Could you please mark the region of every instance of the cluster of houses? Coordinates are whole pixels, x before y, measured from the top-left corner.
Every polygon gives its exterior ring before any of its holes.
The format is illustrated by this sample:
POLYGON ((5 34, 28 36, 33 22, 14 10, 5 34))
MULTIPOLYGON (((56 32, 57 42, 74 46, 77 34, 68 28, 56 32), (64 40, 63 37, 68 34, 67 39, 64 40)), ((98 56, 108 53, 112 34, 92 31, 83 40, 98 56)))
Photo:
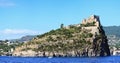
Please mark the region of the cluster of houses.
POLYGON ((3 41, 4 40, 0 40, 0 46, 4 46, 5 44, 5 46, 3 49, 3 47, 0 47, 0 55, 3 56, 11 56, 13 51, 14 51, 14 48, 11 48, 9 46, 14 44, 16 44, 7 40, 3 41), (6 50, 4 48, 8 49, 6 48, 9 48, 9 50, 8 51, 4 51, 6 50))

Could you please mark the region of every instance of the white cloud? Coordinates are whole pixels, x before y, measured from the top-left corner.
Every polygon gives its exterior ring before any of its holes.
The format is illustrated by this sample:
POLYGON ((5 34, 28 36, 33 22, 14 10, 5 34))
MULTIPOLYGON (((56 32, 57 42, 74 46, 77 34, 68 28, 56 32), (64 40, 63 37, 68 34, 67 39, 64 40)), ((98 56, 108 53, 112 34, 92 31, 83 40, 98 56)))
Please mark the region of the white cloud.
POLYGON ((0 7, 4 7, 15 6, 15 3, 12 2, 7 0, 0 0, 0 7))
POLYGON ((25 29, 3 29, 5 30, 1 30, 0 33, 8 35, 9 33, 9 35, 12 34, 38 34, 39 32, 31 30, 25 29))
POLYGON ((5 30, 0 30, 0 40, 9 39, 17 39, 27 35, 36 35, 41 34, 37 31, 25 29, 3 29, 5 30))

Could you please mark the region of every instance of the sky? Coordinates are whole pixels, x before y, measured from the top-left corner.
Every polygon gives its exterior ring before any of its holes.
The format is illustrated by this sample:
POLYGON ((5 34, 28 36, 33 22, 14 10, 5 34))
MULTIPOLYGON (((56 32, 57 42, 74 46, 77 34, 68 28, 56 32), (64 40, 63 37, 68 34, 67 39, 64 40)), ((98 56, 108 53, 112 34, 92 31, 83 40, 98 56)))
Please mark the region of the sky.
POLYGON ((76 24, 81 23, 81 22, 84 18, 88 18, 89 16, 94 14, 100 16, 101 24, 104 26, 119 26, 120 24, 120 4, 120 0, 0 0, 0 35, 0 40, 10 39, 14 39, 19 38, 26 35, 36 35, 44 33, 49 31, 53 29, 56 29, 60 27, 60 24, 68 25, 72 24, 76 24))

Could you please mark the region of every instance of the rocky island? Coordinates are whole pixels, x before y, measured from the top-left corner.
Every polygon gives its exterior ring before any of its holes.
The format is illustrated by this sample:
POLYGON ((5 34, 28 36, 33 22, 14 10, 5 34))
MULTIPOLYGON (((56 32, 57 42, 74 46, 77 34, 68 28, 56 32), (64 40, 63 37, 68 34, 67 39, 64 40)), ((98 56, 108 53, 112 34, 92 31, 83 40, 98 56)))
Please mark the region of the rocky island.
POLYGON ((110 52, 107 38, 100 22, 99 16, 93 15, 88 18, 83 20, 81 24, 77 24, 66 26, 63 25, 65 24, 61 24, 60 28, 56 29, 57 30, 52 30, 43 34, 39 35, 36 36, 38 37, 33 38, 31 41, 27 42, 26 41, 23 45, 16 47, 13 53, 13 56, 32 56, 49 57, 49 56, 56 57, 75 57, 92 56, 110 56, 110 52))

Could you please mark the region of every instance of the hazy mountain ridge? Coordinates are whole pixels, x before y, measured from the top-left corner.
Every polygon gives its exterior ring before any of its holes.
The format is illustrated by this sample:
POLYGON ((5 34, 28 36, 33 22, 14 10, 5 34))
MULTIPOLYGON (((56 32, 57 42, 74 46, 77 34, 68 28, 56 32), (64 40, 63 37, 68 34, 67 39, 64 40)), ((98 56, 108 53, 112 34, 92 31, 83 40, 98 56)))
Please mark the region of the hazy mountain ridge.
POLYGON ((120 37, 120 32, 119 34, 120 30, 120 26, 104 26, 103 28, 106 33, 106 35, 117 35, 115 36, 120 37))
POLYGON ((111 48, 112 47, 120 48, 120 32, 119 34, 120 30, 120 26, 107 26, 102 28, 105 30, 108 40, 108 42, 111 48))
POLYGON ((18 39, 14 39, 8 40, 11 42, 27 42, 31 40, 38 35, 26 35, 28 36, 24 36, 18 39))

